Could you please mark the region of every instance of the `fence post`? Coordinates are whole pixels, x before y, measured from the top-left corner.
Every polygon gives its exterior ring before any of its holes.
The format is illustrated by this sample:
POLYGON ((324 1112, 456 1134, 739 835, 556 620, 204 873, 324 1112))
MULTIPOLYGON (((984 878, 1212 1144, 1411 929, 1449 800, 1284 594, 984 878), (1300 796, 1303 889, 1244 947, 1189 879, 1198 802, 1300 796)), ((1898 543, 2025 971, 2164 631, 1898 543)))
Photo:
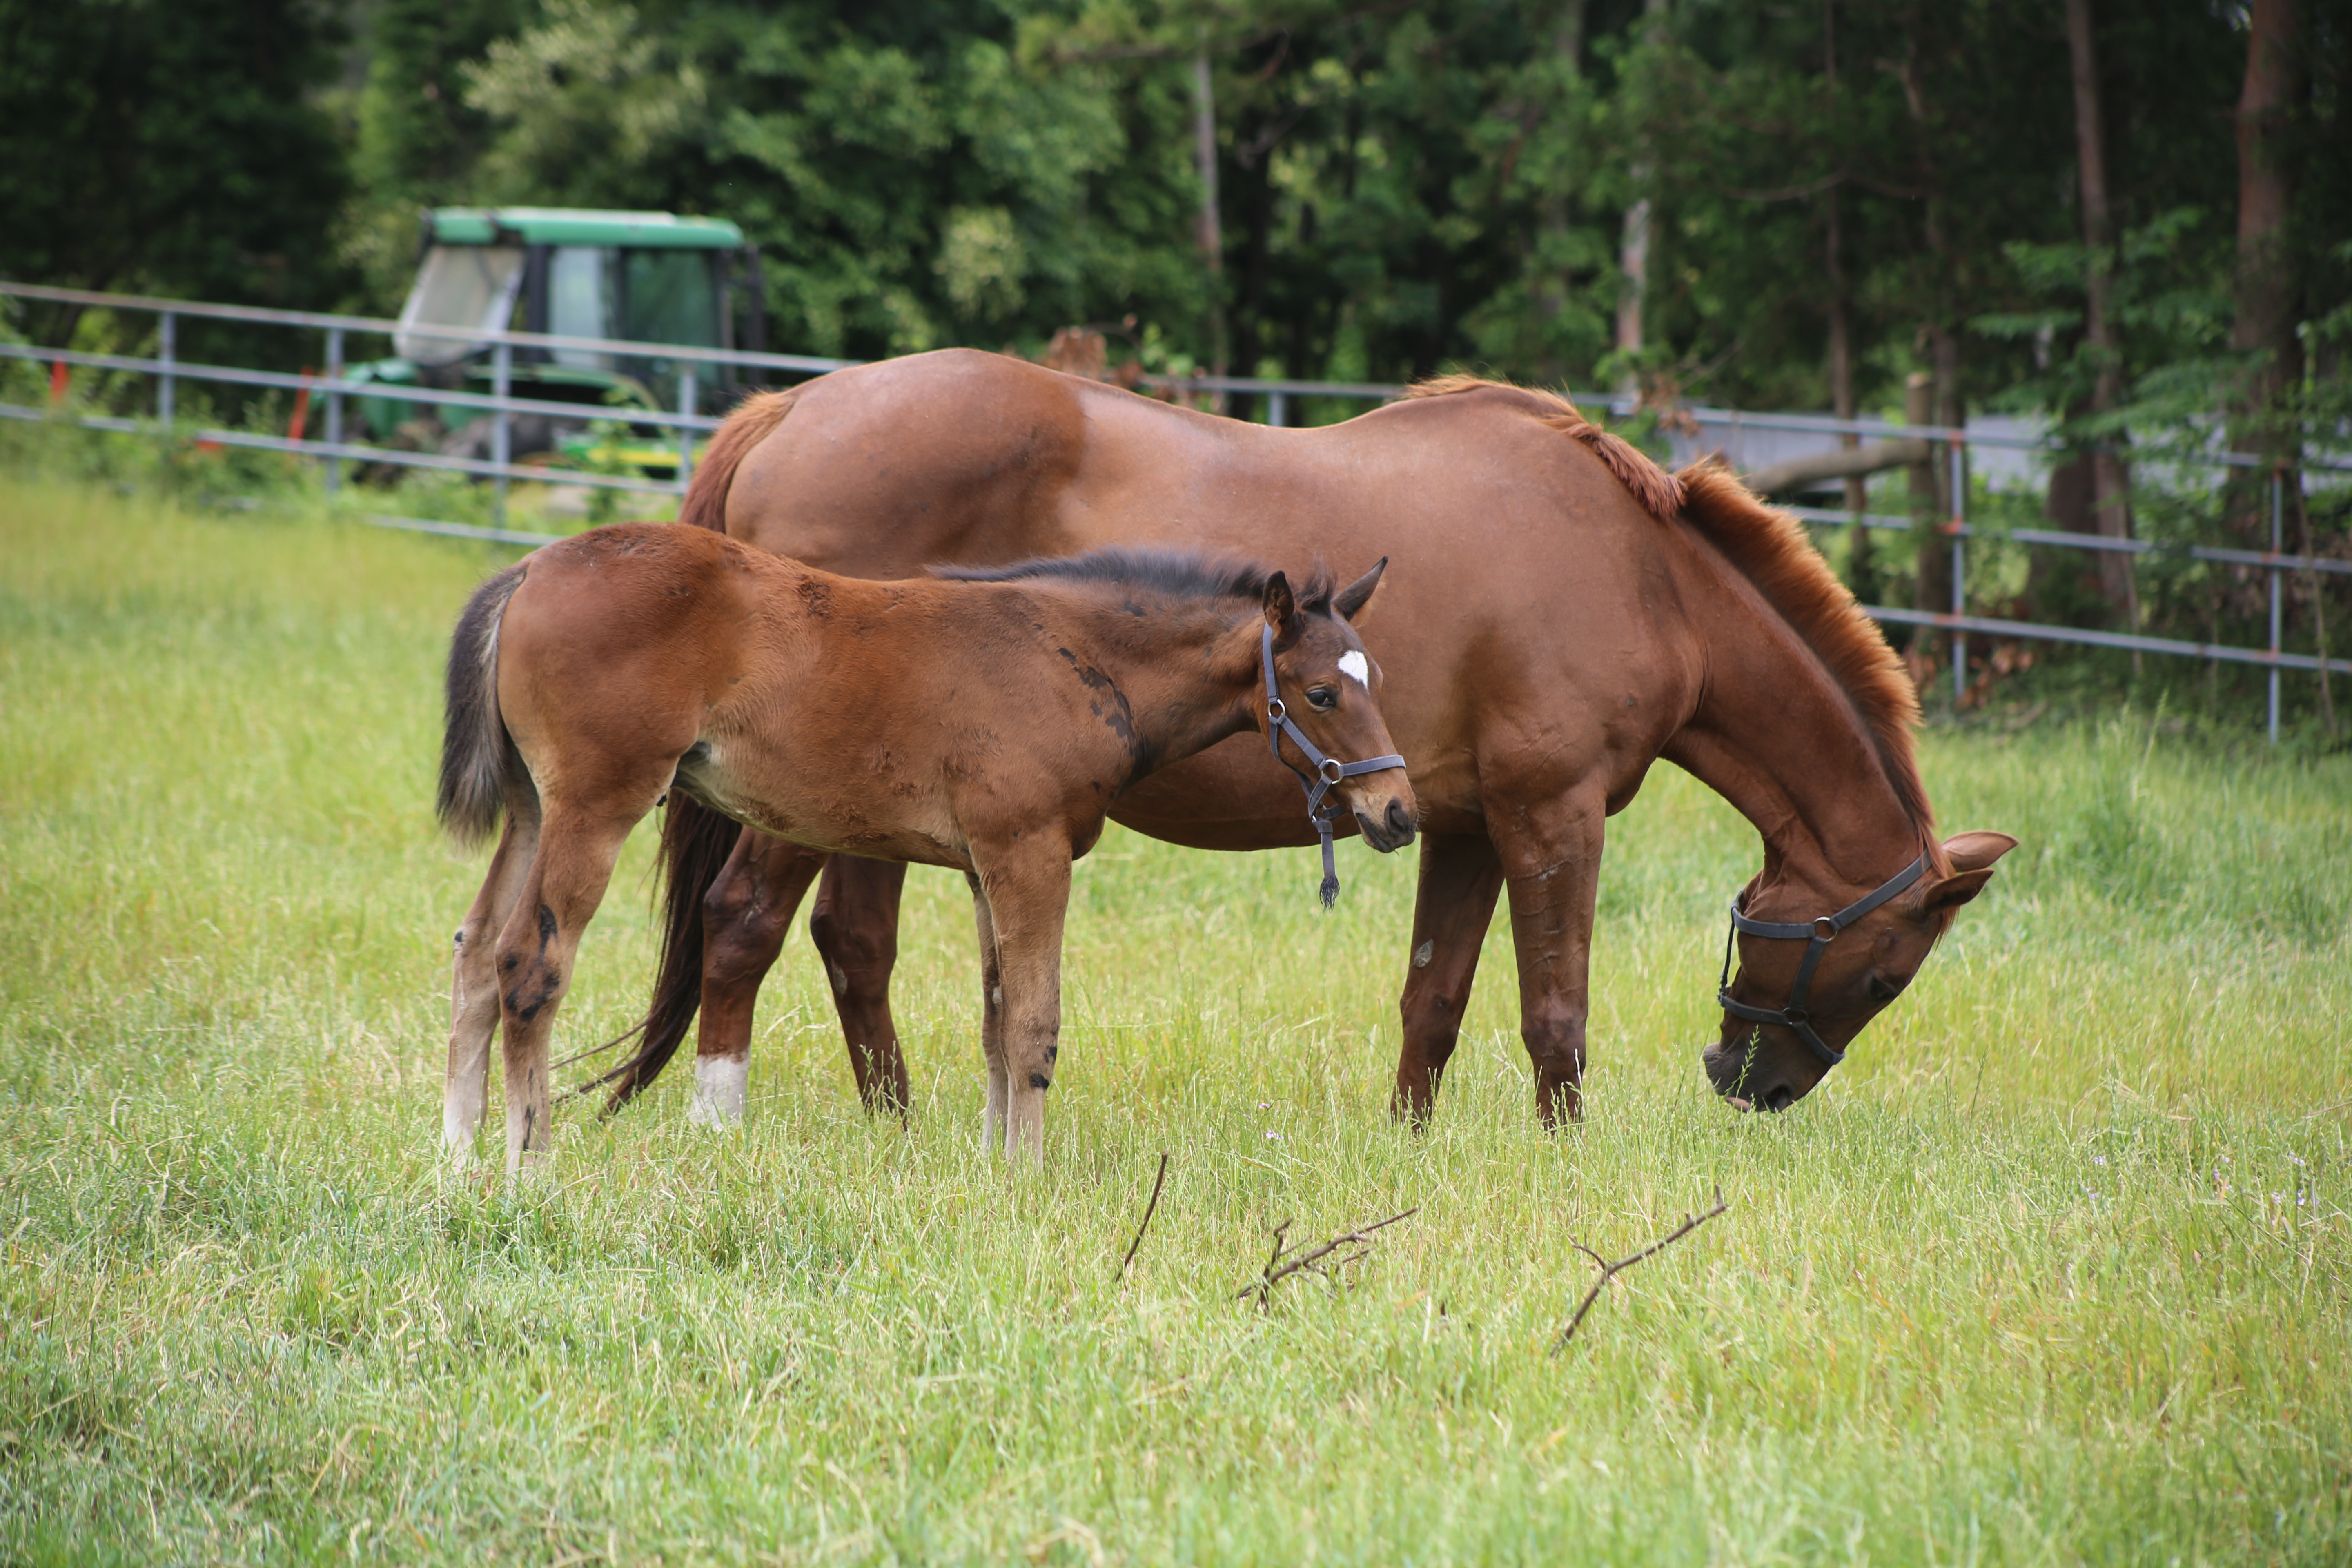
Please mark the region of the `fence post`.
POLYGON ((159 423, 168 431, 174 422, 176 379, 170 367, 175 363, 176 317, 173 312, 165 311, 159 314, 159 360, 164 367, 159 374, 157 408, 159 423))
POLYGON ((495 514, 501 526, 506 521, 509 477, 505 471, 511 459, 510 443, 511 437, 510 416, 505 405, 510 391, 511 345, 501 341, 495 348, 493 392, 499 402, 493 417, 492 457, 500 470, 495 478, 495 514))
MULTIPOLYGON (((343 374, 345 345, 344 329, 338 327, 328 330, 326 352, 326 374, 331 382, 341 382, 343 374)), ((327 395, 325 425, 326 439, 331 446, 341 446, 343 440, 341 394, 331 390, 327 395)), ((340 488, 340 458, 331 455, 324 461, 325 489, 331 494, 340 488)))
MULTIPOLYGON (((677 481, 679 490, 682 496, 690 485, 693 470, 693 451, 694 433, 690 426, 680 424, 677 434, 678 455, 677 481)), ((690 417, 698 412, 697 382, 696 371, 690 363, 680 367, 678 410, 681 416, 690 417)))
MULTIPOLYGON (((1957 617, 1965 615, 1965 545, 1966 479, 1963 432, 1958 428, 1950 432, 1948 466, 1950 474, 1951 552, 1951 612, 1957 617)), ((1953 634, 1953 698, 1956 716, 1967 691, 1968 637, 1965 629, 1956 626, 1953 634)))
POLYGON ((2267 678, 2267 731, 2269 744, 2277 745, 2280 718, 2280 668, 2277 661, 2282 647, 2281 568, 2277 559, 2283 548, 2283 474, 2274 468, 2271 480, 2270 553, 2273 558, 2268 567, 2269 649, 2272 660, 2267 678))
POLYGON ((1271 427, 1283 427, 1286 422, 1286 395, 1281 391, 1274 391, 1267 394, 1267 409, 1266 425, 1271 427))

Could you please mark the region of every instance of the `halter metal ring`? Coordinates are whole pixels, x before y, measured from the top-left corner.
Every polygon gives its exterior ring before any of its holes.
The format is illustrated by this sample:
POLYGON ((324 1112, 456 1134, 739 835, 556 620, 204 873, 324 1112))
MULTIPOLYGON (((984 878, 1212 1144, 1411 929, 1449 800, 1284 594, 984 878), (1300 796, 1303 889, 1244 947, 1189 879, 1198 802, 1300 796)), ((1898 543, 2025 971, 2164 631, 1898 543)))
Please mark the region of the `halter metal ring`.
POLYGON ((1814 940, 1826 943, 1833 939, 1838 933, 1840 929, 1832 916, 1817 917, 1811 922, 1814 940))
POLYGON ((1277 698, 1270 698, 1267 704, 1267 715, 1270 721, 1278 723, 1286 717, 1286 710, 1283 701, 1277 698))
POLYGON ((1335 760, 1327 758, 1320 764, 1318 771, 1319 774, 1324 781, 1330 784, 1338 784, 1343 776, 1341 764, 1335 760))

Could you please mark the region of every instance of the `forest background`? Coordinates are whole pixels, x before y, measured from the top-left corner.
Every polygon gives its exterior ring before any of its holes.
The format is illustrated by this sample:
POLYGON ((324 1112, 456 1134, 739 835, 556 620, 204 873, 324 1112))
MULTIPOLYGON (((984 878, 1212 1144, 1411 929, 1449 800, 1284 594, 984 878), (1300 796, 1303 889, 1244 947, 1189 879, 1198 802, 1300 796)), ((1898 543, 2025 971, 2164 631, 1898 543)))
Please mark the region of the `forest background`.
MULTIPOLYGON (((2044 503, 2063 527, 2137 532, 2132 458, 2227 444, 2281 468, 2347 446, 2352 404, 2352 163, 2344 119, 2352 11, 2316 0, 1436 0, 1346 5, 1325 0, 0 0, 0 277, 302 308, 394 312, 416 260, 419 208, 471 202, 652 208, 731 217, 762 247, 772 347, 863 359, 960 342, 1035 353, 1059 327, 1092 323, 1150 370, 1395 381, 1460 366, 1548 384, 1763 409, 1924 413, 1947 425, 1981 410, 2043 415, 2070 443, 2044 503)), ((2039 579, 2041 613, 2089 621, 2142 617, 2119 575, 2039 579)), ((2257 574, 2208 574, 2170 612, 2216 632, 2262 613, 2257 574)), ((2265 543, 2264 479, 2251 474, 2172 531, 2265 543)), ((2318 504, 2291 519, 2289 543, 2343 552, 2345 510, 2318 504)), ((16 327, 42 342, 145 329, 33 310, 16 327)), ((2325 619, 2315 583, 2289 620, 2325 619)))

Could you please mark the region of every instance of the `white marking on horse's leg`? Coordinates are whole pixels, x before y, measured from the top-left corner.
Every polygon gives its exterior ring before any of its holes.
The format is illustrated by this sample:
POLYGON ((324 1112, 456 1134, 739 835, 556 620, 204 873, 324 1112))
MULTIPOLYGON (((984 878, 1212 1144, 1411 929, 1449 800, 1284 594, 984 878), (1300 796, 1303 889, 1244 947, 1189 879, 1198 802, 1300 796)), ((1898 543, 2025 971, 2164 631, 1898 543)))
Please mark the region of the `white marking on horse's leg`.
POLYGON ((748 1078, 748 1057, 697 1057, 695 1067, 695 1080, 689 1108, 689 1120, 692 1125, 722 1129, 739 1126, 744 1114, 748 1078))
POLYGON ((992 988, 991 996, 992 1002, 1000 1008, 1003 1003, 1003 994, 1001 984, 992 988))
POLYGON ((1367 657, 1361 650, 1351 649, 1340 656, 1337 662, 1339 670, 1352 679, 1360 685, 1369 689, 1369 666, 1367 657))
POLYGON ((1426 939, 1412 953, 1412 966, 1417 969, 1426 969, 1433 960, 1433 939, 1426 939))

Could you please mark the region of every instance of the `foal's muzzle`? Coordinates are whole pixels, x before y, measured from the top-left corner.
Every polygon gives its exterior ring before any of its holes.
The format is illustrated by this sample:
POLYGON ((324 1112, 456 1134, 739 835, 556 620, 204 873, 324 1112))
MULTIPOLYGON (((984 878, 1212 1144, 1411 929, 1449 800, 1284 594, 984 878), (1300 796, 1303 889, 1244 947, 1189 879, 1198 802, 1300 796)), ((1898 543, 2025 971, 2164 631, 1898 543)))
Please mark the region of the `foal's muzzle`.
POLYGON ((1416 835, 1416 825, 1413 813, 1402 799, 1391 795, 1376 816, 1361 804, 1351 805, 1351 813, 1366 843, 1381 853, 1391 853, 1412 844, 1416 835))

